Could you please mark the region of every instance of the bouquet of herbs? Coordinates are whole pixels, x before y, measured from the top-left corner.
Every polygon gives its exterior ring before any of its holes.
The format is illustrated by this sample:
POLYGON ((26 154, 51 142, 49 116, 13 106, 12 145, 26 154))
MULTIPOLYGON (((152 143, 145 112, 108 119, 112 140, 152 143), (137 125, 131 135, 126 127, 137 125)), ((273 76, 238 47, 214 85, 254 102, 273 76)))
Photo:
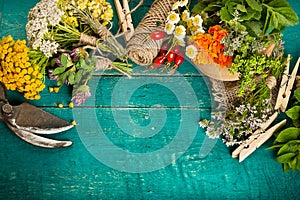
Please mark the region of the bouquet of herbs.
POLYGON ((66 83, 73 86, 72 96, 74 101, 78 104, 82 103, 90 96, 88 82, 91 77, 92 72, 96 70, 115 69, 130 77, 127 72, 131 72, 131 68, 127 61, 126 51, 106 26, 109 25, 113 15, 113 11, 111 5, 104 0, 41 0, 30 11, 28 15, 28 22, 26 26, 27 37, 29 42, 29 46, 34 49, 41 52, 52 61, 50 63, 49 77, 57 80, 58 87, 66 83), (119 62, 112 61, 119 58, 119 62), (109 56, 111 59, 105 58, 109 56))

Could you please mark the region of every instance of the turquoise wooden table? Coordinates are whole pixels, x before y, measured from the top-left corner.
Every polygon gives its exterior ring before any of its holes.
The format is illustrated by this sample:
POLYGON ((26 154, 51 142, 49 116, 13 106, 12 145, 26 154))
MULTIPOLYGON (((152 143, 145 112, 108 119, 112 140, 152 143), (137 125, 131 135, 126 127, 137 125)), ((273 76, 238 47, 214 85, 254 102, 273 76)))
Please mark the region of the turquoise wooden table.
MULTIPOLYGON (((220 140, 216 142, 206 140, 204 131, 198 126, 199 119, 209 118, 213 105, 206 79, 186 60, 178 73, 172 76, 160 74, 154 71, 144 73, 140 67, 135 67, 132 80, 110 71, 100 74, 95 74, 91 82, 93 95, 84 105, 71 108, 66 107, 71 98, 71 89, 64 85, 58 93, 50 93, 46 90, 42 91, 42 100, 29 102, 68 121, 75 119, 79 125, 66 132, 51 136, 56 139, 72 140, 74 144, 70 147, 63 149, 46 149, 33 146, 24 142, 17 137, 1 122, 0 127, 0 199, 300 199, 300 172, 284 173, 281 165, 275 161, 275 153, 265 148, 272 144, 273 138, 242 163, 231 157, 230 150, 220 140), (65 108, 57 108, 58 103, 66 104, 65 108)), ((0 0, 0 36, 12 35, 16 39, 26 39, 25 26, 29 9, 36 4, 38 0, 0 0)), ((300 25, 285 29, 284 36, 286 52, 295 58, 300 56, 300 40, 299 33, 300 25)), ((134 24, 137 25, 152 4, 150 0, 145 2, 133 15, 134 24)), ((26 101, 19 93, 10 91, 9 96, 10 101, 15 104, 26 101)), ((299 15, 300 13, 300 4, 298 0, 287 0, 299 15)), ((47 84, 54 87, 55 83, 47 80, 47 84)), ((131 0, 131 6, 137 4, 137 0, 131 0)), ((292 65, 296 64, 294 58, 292 65)), ((114 31, 118 28, 114 25, 114 31)))

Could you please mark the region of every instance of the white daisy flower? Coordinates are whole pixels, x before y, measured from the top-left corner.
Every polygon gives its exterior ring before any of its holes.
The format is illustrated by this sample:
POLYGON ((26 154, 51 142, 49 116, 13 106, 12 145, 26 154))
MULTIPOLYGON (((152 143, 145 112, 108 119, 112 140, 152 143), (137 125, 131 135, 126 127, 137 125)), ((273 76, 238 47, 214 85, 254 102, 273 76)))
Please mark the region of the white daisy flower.
POLYGON ((179 7, 182 7, 187 6, 187 5, 189 1, 190 0, 183 0, 179 1, 179 7))
POLYGON ((184 10, 181 15, 181 19, 184 21, 187 21, 190 17, 190 12, 188 10, 184 10))
POLYGON ((174 32, 174 34, 173 32, 175 38, 181 40, 182 38, 183 40, 186 34, 186 28, 182 25, 178 25, 180 26, 176 26, 174 32))
POLYGON ((172 34, 175 28, 175 24, 169 22, 167 23, 166 23, 164 31, 168 34, 172 34))
POLYGON ((201 16, 198 14, 196 16, 195 15, 193 19, 193 23, 195 26, 199 26, 202 27, 203 20, 201 16))
POLYGON ((194 59, 196 56, 198 52, 197 48, 193 45, 190 45, 186 47, 186 56, 191 59, 194 59))
POLYGON ((174 3, 172 7, 172 10, 177 10, 179 8, 180 2, 178 1, 174 3))
POLYGON ((177 23, 180 21, 180 17, 179 14, 173 11, 171 11, 167 18, 167 21, 170 23, 176 24, 177 23))

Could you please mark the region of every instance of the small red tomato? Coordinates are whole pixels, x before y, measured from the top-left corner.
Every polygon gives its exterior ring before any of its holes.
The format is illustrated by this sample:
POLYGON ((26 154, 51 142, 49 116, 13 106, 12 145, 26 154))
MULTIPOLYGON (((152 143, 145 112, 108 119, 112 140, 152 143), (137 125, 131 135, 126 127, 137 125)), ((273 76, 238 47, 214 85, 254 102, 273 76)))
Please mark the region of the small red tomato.
POLYGON ((164 55, 160 56, 159 56, 154 59, 153 64, 151 67, 152 69, 161 67, 165 62, 167 57, 164 55))
POLYGON ((165 31, 157 30, 155 31, 154 31, 151 33, 150 33, 149 37, 154 40, 159 40, 165 38, 167 34, 165 31))

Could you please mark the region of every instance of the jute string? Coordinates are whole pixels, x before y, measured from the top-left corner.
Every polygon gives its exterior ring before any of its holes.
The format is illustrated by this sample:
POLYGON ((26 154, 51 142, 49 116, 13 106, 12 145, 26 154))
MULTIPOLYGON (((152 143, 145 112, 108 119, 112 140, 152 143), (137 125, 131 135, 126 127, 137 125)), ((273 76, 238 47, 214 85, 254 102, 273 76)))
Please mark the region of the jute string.
POLYGON ((131 60, 137 64, 142 66, 146 66, 152 64, 153 60, 157 55, 162 44, 162 40, 153 40, 149 38, 149 34, 156 30, 163 30, 168 15, 172 8, 172 6, 177 0, 155 0, 152 5, 148 12, 136 28, 132 38, 128 41, 127 46, 128 56, 131 60))

